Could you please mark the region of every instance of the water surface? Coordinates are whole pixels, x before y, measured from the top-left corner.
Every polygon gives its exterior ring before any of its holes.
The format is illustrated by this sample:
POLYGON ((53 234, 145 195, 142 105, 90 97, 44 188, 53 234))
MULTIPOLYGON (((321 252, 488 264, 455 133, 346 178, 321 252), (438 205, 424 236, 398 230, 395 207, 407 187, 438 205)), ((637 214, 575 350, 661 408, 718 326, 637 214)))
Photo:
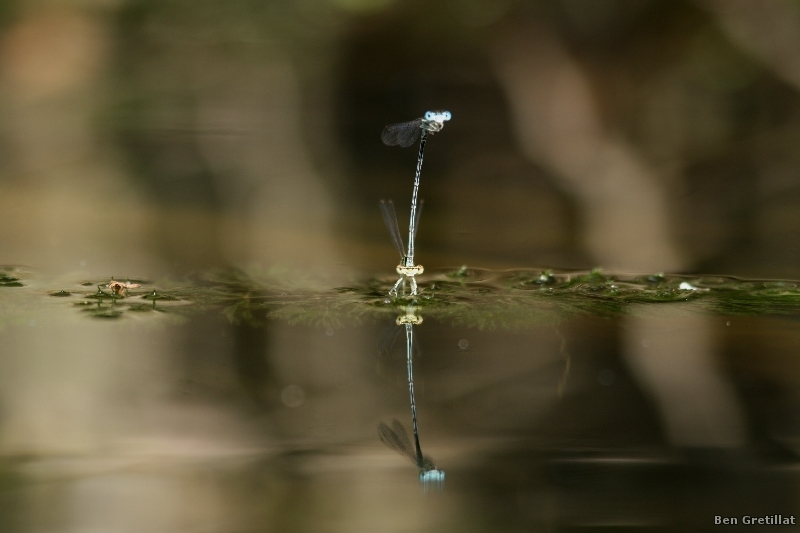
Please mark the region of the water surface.
POLYGON ((180 280, 119 280, 121 287, 106 279, 49 280, 21 267, 5 267, 0 280, 0 366, 0 530, 19 531, 464 531, 577 530, 600 527, 686 531, 713 527, 714 516, 798 516, 799 334, 800 283, 792 281, 763 281, 714 276, 623 275, 604 272, 498 271, 464 268, 425 274, 419 297, 388 298, 391 277, 320 290, 281 271, 216 270, 180 280), (447 475, 443 490, 423 490, 415 464, 381 444, 377 427, 396 419, 410 429, 405 337, 396 322, 410 313, 415 316, 414 379, 421 446, 447 475))

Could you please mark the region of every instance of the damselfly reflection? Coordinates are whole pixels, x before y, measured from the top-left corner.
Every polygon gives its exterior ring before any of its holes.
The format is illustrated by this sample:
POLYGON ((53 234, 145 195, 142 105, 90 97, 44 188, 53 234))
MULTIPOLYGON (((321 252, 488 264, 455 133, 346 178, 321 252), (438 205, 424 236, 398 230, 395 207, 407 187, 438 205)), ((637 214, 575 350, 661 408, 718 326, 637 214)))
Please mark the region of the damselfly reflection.
POLYGON ((393 146, 410 147, 419 137, 420 144, 416 169, 409 222, 408 249, 404 249, 392 204, 384 202, 381 203, 384 219, 390 231, 393 240, 401 255, 401 262, 396 269, 397 273, 401 276, 388 293, 393 296, 397 296, 399 287, 405 286, 405 280, 409 281, 412 296, 417 294, 418 289, 415 277, 424 271, 423 266, 414 264, 415 241, 421 208, 418 204, 418 194, 424 151, 428 133, 432 134, 441 131, 444 126, 444 122, 448 121, 453 117, 449 111, 427 111, 424 117, 407 122, 389 125, 385 127, 381 136, 382 140, 386 145, 393 146))
POLYGON ((378 427, 380 439, 387 446, 412 460, 417 466, 423 491, 427 491, 432 488, 442 490, 445 477, 444 471, 437 469, 432 460, 428 457, 423 455, 420 445, 413 377, 414 325, 422 323, 422 318, 418 316, 413 308, 408 308, 405 314, 398 317, 396 323, 404 326, 406 334, 406 353, 410 403, 414 441, 413 449, 409 437, 401 423, 394 419, 391 429, 385 423, 380 423, 378 427))

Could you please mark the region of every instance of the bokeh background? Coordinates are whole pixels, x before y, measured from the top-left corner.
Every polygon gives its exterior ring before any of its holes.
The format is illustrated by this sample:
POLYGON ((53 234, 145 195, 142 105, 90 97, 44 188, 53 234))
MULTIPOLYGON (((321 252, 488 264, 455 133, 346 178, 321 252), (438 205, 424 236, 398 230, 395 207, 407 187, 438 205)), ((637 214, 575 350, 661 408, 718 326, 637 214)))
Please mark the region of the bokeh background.
POLYGON ((424 444, 449 472, 446 493, 422 500, 412 466, 379 445, 375 426, 395 416, 409 424, 404 353, 376 356, 381 331, 373 325, 336 330, 265 321, 260 328, 212 313, 178 324, 159 319, 92 322, 62 306, 24 303, 36 284, 130 277, 160 281, 227 266, 291 272, 307 284, 325 287, 393 272, 397 257, 379 214, 378 200, 393 197, 403 220, 410 197, 417 150, 382 146, 383 125, 414 119, 429 109, 449 109, 454 117, 427 145, 420 195, 425 199, 416 257, 428 269, 466 265, 490 268, 592 268, 639 272, 689 272, 800 279, 800 4, 792 0, 19 0, 0 0, 0 264, 26 265, 34 282, 16 292, 3 289, 0 320, 0 531, 263 531, 556 530, 560 527, 705 525, 719 512, 796 512, 800 423, 796 327, 792 321, 713 317, 688 304, 615 320, 588 317, 517 332, 465 330, 428 321, 418 328, 424 351, 416 370, 424 444))
POLYGON ((378 137, 384 124, 415 119, 429 108, 450 108, 455 118, 430 143, 420 192, 426 202, 419 242, 419 259, 431 267, 467 264, 486 266, 601 267, 641 271, 696 271, 768 277, 796 277, 798 196, 797 150, 800 15, 795 2, 613 0, 581 1, 449 0, 445 1, 331 0, 201 2, 3 1, 0 46, 1 260, 54 272, 152 276, 233 264, 281 265, 339 275, 384 271, 394 260, 377 208, 379 198, 393 197, 403 214, 410 198, 415 150, 383 147, 378 137))

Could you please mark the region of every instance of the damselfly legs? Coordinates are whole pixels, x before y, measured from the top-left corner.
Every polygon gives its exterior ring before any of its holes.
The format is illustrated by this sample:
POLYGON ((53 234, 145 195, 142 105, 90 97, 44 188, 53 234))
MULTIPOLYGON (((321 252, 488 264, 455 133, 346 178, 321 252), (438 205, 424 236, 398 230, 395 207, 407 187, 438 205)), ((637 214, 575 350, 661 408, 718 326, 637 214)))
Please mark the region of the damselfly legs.
POLYGON ((420 141, 412 199, 408 238, 408 250, 404 249, 393 205, 389 202, 381 202, 381 207, 385 221, 392 237, 393 241, 401 256, 401 261, 396 270, 401 277, 394 285, 389 293, 393 296, 397 296, 398 290, 408 279, 410 283, 412 296, 418 292, 415 276, 421 274, 424 270, 422 266, 414 264, 415 241, 421 208, 418 204, 418 193, 424 150, 428 134, 432 134, 441 131, 445 121, 450 120, 452 115, 449 111, 427 111, 424 117, 408 122, 390 125, 385 127, 381 137, 385 145, 393 146, 410 147, 419 137, 420 141))

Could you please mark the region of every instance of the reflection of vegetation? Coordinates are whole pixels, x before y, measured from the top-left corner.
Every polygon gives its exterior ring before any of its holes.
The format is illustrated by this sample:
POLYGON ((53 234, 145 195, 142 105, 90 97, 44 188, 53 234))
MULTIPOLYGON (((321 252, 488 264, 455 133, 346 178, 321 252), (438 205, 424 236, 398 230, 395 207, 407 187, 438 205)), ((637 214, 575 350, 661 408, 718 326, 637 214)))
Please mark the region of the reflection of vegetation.
MULTIPOLYGON (((327 327, 336 327, 397 316, 407 305, 414 305, 422 316, 448 321, 456 325, 481 328, 515 328, 537 323, 554 323, 575 315, 613 317, 632 312, 654 312, 673 302, 694 301, 700 310, 728 315, 786 314, 800 312, 800 281, 757 281, 718 276, 627 275, 608 274, 598 270, 586 272, 557 272, 533 270, 493 271, 464 268, 425 276, 419 296, 396 298, 387 296, 392 280, 372 280, 366 283, 326 290, 308 289, 313 284, 293 278, 286 271, 248 272, 233 269, 213 272, 181 283, 161 283, 158 287, 141 280, 122 293, 109 291, 108 282, 88 281, 75 287, 50 289, 46 294, 65 300, 89 317, 119 319, 131 313, 161 313, 185 315, 208 309, 219 309, 231 322, 257 325, 267 320, 278 320, 327 327)), ((22 282, 5 268, 1 275, 15 278, 20 287, 22 282)), ((28 282, 14 292, 31 290, 28 282)), ((10 303, 0 291, 0 302, 10 303)))
POLYGON ((15 267, 0 267, 0 287, 20 287, 24 286, 19 276, 20 275, 18 271, 15 267))

